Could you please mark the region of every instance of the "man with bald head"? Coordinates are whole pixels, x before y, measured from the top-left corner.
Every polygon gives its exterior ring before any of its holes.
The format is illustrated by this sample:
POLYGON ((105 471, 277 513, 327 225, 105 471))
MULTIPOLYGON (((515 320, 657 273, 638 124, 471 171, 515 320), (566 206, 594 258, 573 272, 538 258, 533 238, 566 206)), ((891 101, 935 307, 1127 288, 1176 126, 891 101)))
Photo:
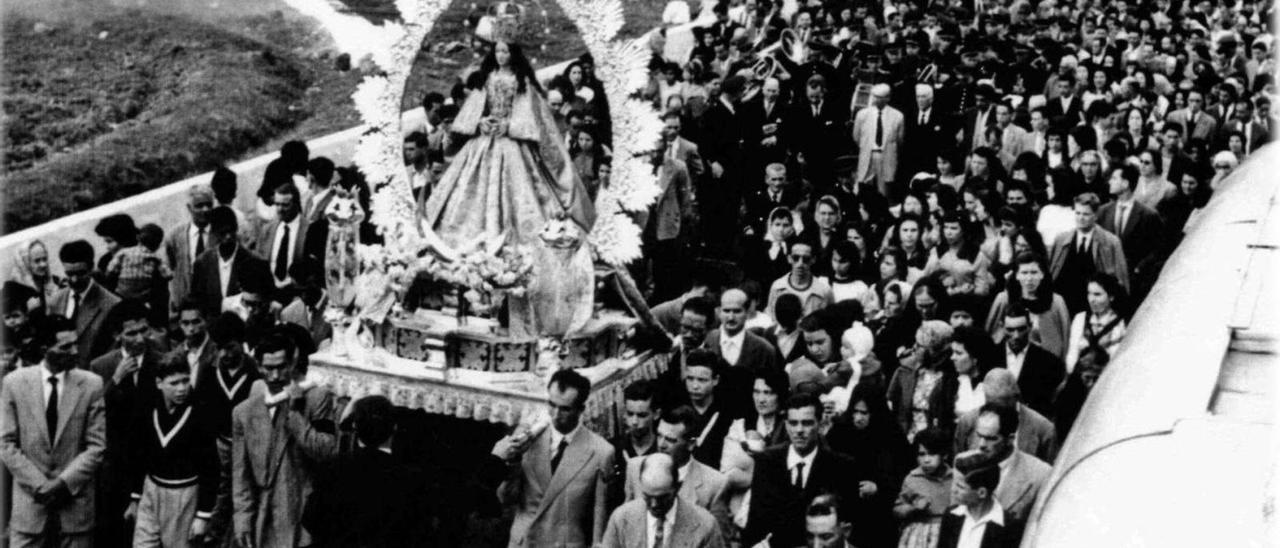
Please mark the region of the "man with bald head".
POLYGON ((979 410, 974 432, 978 439, 974 448, 986 458, 999 464, 1000 479, 995 491, 995 497, 1003 508, 1018 522, 1024 522, 1029 513, 1041 487, 1047 480, 1052 469, 1050 465, 1032 455, 1018 449, 1015 442, 1019 426, 1018 413, 1014 408, 987 403, 979 410))
MULTIPOLYGON (((1058 448, 1056 430, 1052 422, 1040 413, 1020 401, 1020 391, 1017 381, 1009 370, 1002 368, 994 368, 985 375, 982 385, 987 403, 998 406, 1016 408, 1018 417, 1018 426, 1015 442, 1018 449, 1049 463, 1053 462, 1058 448)), ((979 441, 975 428, 980 410, 975 409, 958 416, 954 445, 956 454, 975 448, 979 441)))
POLYGON ((601 542, 603 548, 644 548, 674 546, 686 546, 700 548, 719 548, 724 546, 723 536, 715 520, 709 512, 678 495, 681 486, 675 463, 669 455, 659 453, 639 458, 640 496, 618 507, 610 517, 601 542))
POLYGON ((858 151, 858 167, 855 173, 855 181, 874 184, 884 197, 894 198, 890 186, 895 180, 897 173, 899 152, 904 140, 904 114, 889 104, 890 87, 886 84, 876 84, 871 91, 872 105, 858 111, 854 118, 853 139, 858 151))
POLYGON ((170 308, 175 314, 178 306, 190 293, 193 268, 197 257, 205 251, 213 247, 213 240, 210 228, 210 214, 215 206, 214 194, 210 187, 202 184, 190 186, 188 192, 187 209, 189 216, 188 220, 166 229, 163 246, 165 255, 173 275, 169 282, 170 308))
POLYGON ((718 315, 720 327, 708 335, 705 346, 718 354, 727 366, 721 379, 722 392, 730 397, 726 401, 732 410, 741 414, 751 408, 751 385, 756 371, 770 371, 782 368, 781 359, 775 347, 765 339, 745 329, 748 297, 744 291, 734 288, 722 293, 718 315))

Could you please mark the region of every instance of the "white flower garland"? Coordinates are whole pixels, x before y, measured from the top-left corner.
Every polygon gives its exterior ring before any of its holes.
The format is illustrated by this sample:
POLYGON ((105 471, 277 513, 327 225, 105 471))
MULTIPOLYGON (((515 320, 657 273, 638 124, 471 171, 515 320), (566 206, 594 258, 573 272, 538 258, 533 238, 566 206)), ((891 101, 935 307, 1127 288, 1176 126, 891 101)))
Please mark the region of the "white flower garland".
MULTIPOLYGON (((419 251, 431 243, 420 235, 420 225, 402 157, 401 104, 406 82, 422 43, 440 15, 453 0, 396 0, 396 5, 404 20, 374 25, 362 18, 339 13, 324 0, 286 0, 289 4, 315 18, 330 31, 337 43, 358 59, 366 53, 385 74, 366 77, 352 97, 367 128, 356 147, 354 161, 368 179, 372 190, 370 213, 392 255, 419 251)), ((654 149, 663 127, 658 113, 650 104, 631 96, 647 83, 649 52, 641 40, 614 40, 624 23, 622 0, 557 0, 567 16, 574 21, 596 63, 596 72, 605 90, 612 114, 613 156, 609 187, 601 190, 596 201, 597 221, 587 239, 602 260, 619 267, 640 257, 640 231, 629 214, 645 210, 659 195, 656 177, 645 153, 654 149)))

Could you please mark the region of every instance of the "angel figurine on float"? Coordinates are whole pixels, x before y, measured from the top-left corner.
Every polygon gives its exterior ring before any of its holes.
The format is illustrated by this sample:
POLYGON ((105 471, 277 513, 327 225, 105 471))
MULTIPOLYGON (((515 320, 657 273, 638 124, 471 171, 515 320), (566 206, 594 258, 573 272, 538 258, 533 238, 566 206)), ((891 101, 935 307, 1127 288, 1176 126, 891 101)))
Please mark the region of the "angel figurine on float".
POLYGON ((467 139, 426 202, 424 224, 449 247, 464 252, 483 242, 501 241, 507 244, 535 245, 548 220, 563 216, 578 225, 583 233, 588 233, 595 221, 595 209, 582 182, 577 175, 530 62, 516 41, 521 21, 518 5, 503 3, 492 23, 493 46, 479 68, 481 88, 471 89, 450 130, 467 139))

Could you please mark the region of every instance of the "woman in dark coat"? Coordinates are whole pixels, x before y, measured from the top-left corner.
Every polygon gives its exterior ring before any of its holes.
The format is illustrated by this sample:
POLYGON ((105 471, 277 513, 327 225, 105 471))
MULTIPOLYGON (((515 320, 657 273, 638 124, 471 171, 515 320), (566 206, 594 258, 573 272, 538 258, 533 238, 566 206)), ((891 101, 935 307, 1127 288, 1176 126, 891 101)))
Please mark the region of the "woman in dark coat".
POLYGON ((861 482, 859 488, 859 506, 861 511, 852 515, 865 516, 854 527, 867 533, 858 545, 867 547, 892 546, 896 543, 897 532, 892 515, 892 505, 904 477, 915 464, 910 445, 888 408, 879 387, 871 383, 856 385, 850 397, 848 409, 844 415, 839 416, 826 435, 826 442, 832 450, 851 456, 857 465, 864 468, 870 479, 861 482))

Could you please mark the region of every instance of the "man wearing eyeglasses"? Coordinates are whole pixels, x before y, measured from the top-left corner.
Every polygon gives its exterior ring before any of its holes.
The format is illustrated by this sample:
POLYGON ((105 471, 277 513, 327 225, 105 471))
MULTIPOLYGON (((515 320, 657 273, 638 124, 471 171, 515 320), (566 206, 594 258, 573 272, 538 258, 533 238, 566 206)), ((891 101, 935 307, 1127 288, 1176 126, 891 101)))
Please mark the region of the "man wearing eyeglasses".
POLYGON ((552 426, 534 434, 519 431, 513 435, 509 450, 503 455, 508 464, 508 476, 498 488, 497 495, 502 504, 515 506, 515 516, 511 528, 509 546, 551 546, 582 547, 598 545, 602 540, 608 515, 607 509, 609 484, 614 480, 614 448, 604 438, 582 426, 581 419, 591 388, 590 381, 574 370, 558 370, 548 382, 548 403, 552 426))
POLYGON ((816 251, 810 240, 796 240, 788 244, 788 259, 791 264, 791 272, 775 281, 771 286, 769 293, 767 312, 770 316, 774 316, 774 307, 778 297, 785 293, 791 293, 799 297, 803 306, 804 315, 824 308, 833 301, 831 286, 826 278, 815 277, 812 270, 816 257, 816 251))

